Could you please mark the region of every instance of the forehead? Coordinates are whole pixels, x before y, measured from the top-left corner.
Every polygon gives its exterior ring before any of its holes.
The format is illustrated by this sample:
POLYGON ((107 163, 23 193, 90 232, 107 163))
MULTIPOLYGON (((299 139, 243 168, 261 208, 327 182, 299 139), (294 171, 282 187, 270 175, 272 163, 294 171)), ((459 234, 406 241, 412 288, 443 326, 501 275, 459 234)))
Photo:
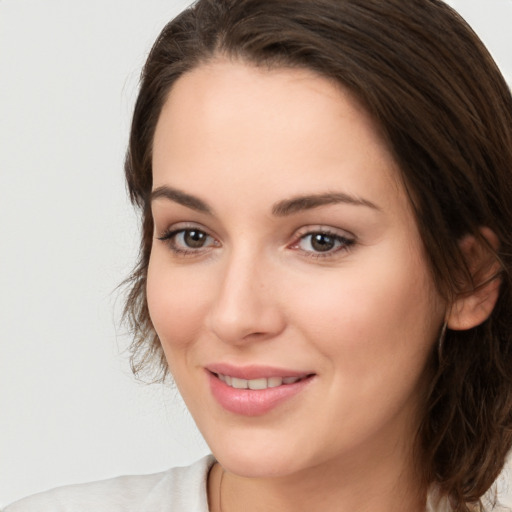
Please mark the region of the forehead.
POLYGON ((283 187, 292 195, 307 192, 325 192, 335 188, 354 195, 371 195, 380 201, 390 199, 390 193, 403 196, 397 167, 372 118, 347 90, 330 80, 305 69, 287 68, 270 70, 237 61, 217 60, 194 69, 177 80, 164 105, 156 129, 153 151, 154 187, 170 184, 179 188, 209 191, 223 183, 229 186, 227 192, 253 195, 257 190, 264 189, 269 200, 276 200, 283 196, 283 187))

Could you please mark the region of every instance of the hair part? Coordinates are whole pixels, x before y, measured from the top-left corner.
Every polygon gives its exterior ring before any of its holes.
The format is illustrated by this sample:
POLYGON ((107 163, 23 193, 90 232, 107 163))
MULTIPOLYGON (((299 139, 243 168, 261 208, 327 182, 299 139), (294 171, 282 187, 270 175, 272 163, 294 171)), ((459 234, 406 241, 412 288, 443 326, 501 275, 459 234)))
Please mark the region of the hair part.
POLYGON ((480 230, 485 225, 498 236, 499 249, 490 248, 501 265, 501 289, 497 305, 487 322, 467 331, 447 331, 441 361, 437 360, 434 348, 431 362, 433 374, 418 435, 425 479, 449 497, 456 512, 466 512, 485 493, 499 474, 512 441, 512 191, 512 97, 495 63, 479 39, 458 14, 440 0, 232 0, 199 0, 165 27, 152 48, 142 73, 140 91, 135 107, 125 165, 126 178, 132 202, 142 210, 142 235, 139 262, 127 282, 130 288, 124 313, 133 331, 132 368, 136 374, 153 369, 153 380, 163 380, 169 373, 160 343, 151 323, 146 298, 146 278, 154 228, 149 201, 152 184, 152 143, 159 114, 176 80, 189 71, 222 55, 257 66, 306 68, 334 81, 352 93, 373 118, 401 170, 401 179, 409 195, 435 283, 448 302, 481 283, 474 283, 458 242, 467 234, 486 244, 480 230))

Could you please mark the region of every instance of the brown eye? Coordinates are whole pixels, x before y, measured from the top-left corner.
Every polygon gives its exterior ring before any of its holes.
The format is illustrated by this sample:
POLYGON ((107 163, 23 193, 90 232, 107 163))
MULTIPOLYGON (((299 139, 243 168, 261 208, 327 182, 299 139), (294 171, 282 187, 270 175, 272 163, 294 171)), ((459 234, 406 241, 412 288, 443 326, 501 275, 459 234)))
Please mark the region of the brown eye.
POLYGON ((316 233, 311 236, 310 244, 312 248, 316 251, 320 252, 324 252, 332 250, 336 244, 336 240, 333 236, 323 233, 316 233))
POLYGON ((328 232, 317 231, 308 233, 302 236, 296 247, 300 249, 305 253, 312 256, 316 255, 318 256, 323 255, 328 256, 343 250, 347 250, 355 241, 340 235, 328 232))
POLYGON ((190 229, 191 230, 184 230, 182 235, 183 239, 183 243, 189 248, 195 249, 203 247, 207 241, 209 237, 206 233, 198 230, 194 230, 190 229))
POLYGON ((167 232, 158 239, 167 244, 171 251, 178 255, 193 254, 199 254, 203 248, 205 250, 211 247, 218 247, 219 245, 217 241, 211 236, 202 230, 194 228, 187 228, 183 229, 179 229, 167 232))

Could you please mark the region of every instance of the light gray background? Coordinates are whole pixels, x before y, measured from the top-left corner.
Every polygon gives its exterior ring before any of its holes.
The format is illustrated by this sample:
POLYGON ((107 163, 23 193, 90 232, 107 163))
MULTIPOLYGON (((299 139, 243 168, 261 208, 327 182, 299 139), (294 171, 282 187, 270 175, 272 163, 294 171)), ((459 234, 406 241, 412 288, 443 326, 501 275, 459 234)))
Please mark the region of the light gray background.
MULTIPOLYGON (((129 272, 137 253, 138 233, 135 217, 125 195, 122 166, 130 116, 136 92, 139 72, 150 46, 164 24, 189 2, 176 0, 91 0, 82 3, 63 0, 0 0, 0 506, 27 494, 68 483, 100 479, 119 474, 151 472, 193 461, 208 451, 179 400, 172 391, 158 385, 147 387, 133 381, 123 350, 129 341, 118 326, 122 300, 115 288, 129 272)), ((490 48, 511 83, 512 74, 512 0, 452 0, 452 4, 468 19, 490 48)))

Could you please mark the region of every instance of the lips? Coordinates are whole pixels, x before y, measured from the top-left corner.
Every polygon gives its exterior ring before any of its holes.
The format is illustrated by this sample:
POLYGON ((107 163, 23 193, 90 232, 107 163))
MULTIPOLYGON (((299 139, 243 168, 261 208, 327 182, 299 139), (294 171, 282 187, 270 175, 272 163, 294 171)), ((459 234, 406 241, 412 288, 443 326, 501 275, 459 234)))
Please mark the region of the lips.
POLYGON ((230 365, 216 364, 207 367, 211 393, 217 402, 227 411, 244 416, 257 416, 264 415, 305 390, 315 375, 312 373, 268 367, 234 367, 230 365))
POLYGON ((304 377, 276 377, 252 379, 245 379, 233 377, 229 375, 217 374, 218 378, 229 386, 236 389, 243 389, 260 390, 277 387, 283 385, 288 385, 297 382, 304 377))
POLYGON ((303 371, 277 367, 271 366, 256 365, 238 366, 223 363, 207 364, 206 369, 212 373, 229 376, 241 379, 251 380, 254 379, 278 377, 284 378, 295 377, 303 378, 314 373, 313 372, 303 371))

